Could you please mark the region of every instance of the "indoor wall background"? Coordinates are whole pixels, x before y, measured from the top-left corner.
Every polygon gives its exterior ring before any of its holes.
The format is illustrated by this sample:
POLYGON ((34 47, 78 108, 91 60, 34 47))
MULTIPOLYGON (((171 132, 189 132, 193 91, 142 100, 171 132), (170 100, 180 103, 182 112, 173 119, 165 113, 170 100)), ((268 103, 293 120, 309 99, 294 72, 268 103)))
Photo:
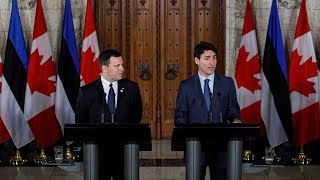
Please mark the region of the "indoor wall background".
MULTIPOLYGON (((143 99, 144 110, 143 121, 152 124, 153 137, 158 138, 170 137, 173 121, 173 115, 175 107, 175 99, 180 80, 185 78, 197 71, 193 61, 193 45, 203 39, 214 43, 219 49, 218 71, 234 78, 235 64, 240 42, 245 10, 246 0, 212 0, 208 1, 198 0, 93 0, 95 11, 98 39, 101 50, 111 47, 121 51, 126 62, 127 77, 139 83, 143 99)), ((64 7, 64 0, 42 0, 43 7, 54 57, 56 60, 60 50, 61 31, 64 7)), ((301 0, 277 0, 285 49, 289 55, 291 49, 301 0)), ((270 10, 272 0, 252 0, 253 14, 256 26, 260 58, 263 59, 263 55, 270 10)), ((36 0, 18 0, 19 10, 28 52, 30 52, 34 22, 36 0)), ((307 0, 307 5, 310 25, 317 55, 319 56, 320 42, 320 0, 307 0)), ((6 45, 11 9, 11 0, 0 0, 0 53, 3 60, 6 45)), ((83 26, 85 14, 86 0, 71 0, 72 10, 78 49, 81 50, 83 26)))

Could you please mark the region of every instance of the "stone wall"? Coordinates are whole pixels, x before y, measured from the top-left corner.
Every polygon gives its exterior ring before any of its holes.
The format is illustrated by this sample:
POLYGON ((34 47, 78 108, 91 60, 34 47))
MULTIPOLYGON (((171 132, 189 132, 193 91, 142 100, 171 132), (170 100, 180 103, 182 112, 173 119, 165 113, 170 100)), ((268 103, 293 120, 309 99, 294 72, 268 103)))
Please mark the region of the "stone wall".
MULTIPOLYGON (((246 0, 227 0, 226 3, 227 10, 226 35, 226 74, 232 77, 234 77, 236 61, 239 48, 240 44, 245 12, 246 6, 246 0)), ((277 3, 283 39, 288 60, 291 50, 294 36, 298 17, 301 0, 277 0, 277 3)), ((258 47, 261 61, 263 59, 263 55, 267 29, 268 28, 269 18, 271 8, 272 0, 251 0, 251 4, 256 28, 257 36, 258 47)), ((320 53, 320 0, 307 0, 307 10, 309 18, 309 22, 312 33, 314 46, 316 51, 316 56, 319 57, 320 53)))
MULTIPOLYGON (((57 59, 60 48, 62 24, 63 23, 64 7, 65 0, 42 0, 42 5, 45 16, 47 27, 51 45, 53 51, 54 59, 57 59)), ((30 52, 31 44, 32 40, 34 23, 36 4, 36 0, 17 0, 20 16, 21 21, 26 43, 27 52, 30 52)), ((0 0, 0 51, 2 59, 4 59, 4 55, 7 42, 8 30, 11 12, 12 0, 0 0)), ((75 31, 78 47, 80 47, 82 43, 82 31, 84 24, 86 0, 71 0, 71 4, 75 31)))
MULTIPOLYGON (((227 15, 226 20, 226 74, 234 78, 234 75, 236 60, 241 38, 246 4, 246 0, 226 0, 227 15)), ((42 0, 43 7, 54 57, 56 59, 60 50, 61 31, 63 18, 64 4, 64 0, 42 0)), ((288 58, 291 50, 301 0, 277 0, 283 39, 288 58)), ((251 0, 257 33, 257 39, 259 48, 260 58, 262 61, 263 57, 264 47, 272 0, 251 0)), ((30 51, 33 29, 36 4, 36 0, 18 0, 18 5, 28 52, 30 51)), ((320 0, 307 0, 307 8, 309 17, 309 21, 311 29, 317 56, 319 56, 320 42, 320 0)), ((0 53, 3 60, 8 32, 8 28, 11 10, 11 0, 0 0, 0 53)), ((82 42, 82 31, 84 23, 86 0, 71 0, 72 10, 76 36, 79 50, 82 42)))

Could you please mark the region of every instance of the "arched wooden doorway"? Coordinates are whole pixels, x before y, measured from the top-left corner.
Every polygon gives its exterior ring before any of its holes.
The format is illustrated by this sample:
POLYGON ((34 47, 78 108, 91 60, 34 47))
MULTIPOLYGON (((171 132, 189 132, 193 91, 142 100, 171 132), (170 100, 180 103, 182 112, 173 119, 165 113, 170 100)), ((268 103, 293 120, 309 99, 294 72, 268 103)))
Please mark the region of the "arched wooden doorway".
POLYGON ((193 46, 201 40, 205 40, 213 43, 219 48, 217 71, 224 74, 225 64, 225 1, 221 0, 217 1, 197 0, 95 0, 95 13, 98 37, 100 49, 113 48, 120 50, 124 58, 127 78, 135 81, 139 83, 143 101, 143 122, 152 124, 152 134, 154 138, 170 138, 172 130, 176 96, 180 81, 195 73, 197 68, 194 63, 193 58, 193 46))

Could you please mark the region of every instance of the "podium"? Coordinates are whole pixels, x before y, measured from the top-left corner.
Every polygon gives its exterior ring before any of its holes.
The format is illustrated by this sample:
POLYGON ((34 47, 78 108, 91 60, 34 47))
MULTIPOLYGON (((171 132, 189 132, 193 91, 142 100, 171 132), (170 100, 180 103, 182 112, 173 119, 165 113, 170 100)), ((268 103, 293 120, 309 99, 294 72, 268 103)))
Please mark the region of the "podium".
POLYGON ((171 149, 173 151, 185 151, 186 165, 186 180, 200 180, 200 158, 201 148, 203 148, 202 151, 210 151, 210 148, 217 148, 217 146, 224 146, 227 142, 227 180, 240 180, 242 177, 242 138, 245 137, 255 136, 259 134, 260 124, 243 124, 239 123, 223 124, 217 123, 219 124, 176 124, 173 129, 171 149))
POLYGON ((151 131, 150 124, 66 124, 64 130, 64 136, 66 140, 73 141, 79 141, 83 142, 83 151, 84 173, 84 180, 99 180, 98 153, 98 145, 107 142, 112 146, 112 144, 120 144, 120 143, 124 145, 124 176, 125 180, 139 180, 139 151, 152 151, 151 138, 151 131))

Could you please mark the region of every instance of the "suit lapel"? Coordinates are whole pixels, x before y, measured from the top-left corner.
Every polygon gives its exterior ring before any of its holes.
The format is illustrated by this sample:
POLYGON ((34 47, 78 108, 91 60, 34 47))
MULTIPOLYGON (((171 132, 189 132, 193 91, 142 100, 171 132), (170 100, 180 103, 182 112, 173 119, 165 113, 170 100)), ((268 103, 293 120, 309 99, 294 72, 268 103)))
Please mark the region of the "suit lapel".
POLYGON ((214 85, 213 90, 213 96, 216 96, 217 97, 219 93, 221 97, 222 88, 221 90, 222 86, 223 87, 221 83, 222 83, 221 78, 219 74, 215 73, 214 85))
POLYGON ((223 83, 219 74, 215 73, 214 86, 212 102, 213 119, 216 121, 220 120, 219 119, 220 106, 221 106, 220 103, 223 90, 222 87, 223 87, 222 83, 223 83), (220 99, 219 101, 219 97, 220 95, 220 99))
POLYGON ((105 92, 104 92, 101 80, 101 78, 100 78, 98 79, 94 82, 94 83, 97 89, 98 95, 99 97, 98 98, 102 100, 105 96, 105 92))
POLYGON ((110 111, 108 107, 108 105, 106 101, 106 93, 105 93, 102 85, 101 78, 99 78, 99 79, 95 81, 95 85, 97 89, 97 95, 100 100, 98 100, 100 105, 99 107, 101 107, 101 110, 98 111, 101 111, 99 112, 104 111, 105 115, 105 120, 106 122, 106 119, 110 119, 108 118, 106 118, 111 116, 110 111))
POLYGON ((123 104, 122 100, 123 102, 123 97, 125 92, 126 92, 125 84, 123 80, 119 80, 121 81, 118 81, 118 91, 117 93, 118 97, 117 102, 116 115, 117 113, 121 107, 122 103, 123 104))
POLYGON ((202 92, 199 76, 197 72, 193 77, 193 82, 195 83, 192 83, 196 85, 194 86, 193 84, 191 88, 194 89, 195 89, 195 93, 197 96, 198 97, 202 97, 200 98, 201 100, 201 108, 206 112, 208 111, 204 96, 203 92, 202 92), (197 88, 194 88, 195 87, 197 88))

